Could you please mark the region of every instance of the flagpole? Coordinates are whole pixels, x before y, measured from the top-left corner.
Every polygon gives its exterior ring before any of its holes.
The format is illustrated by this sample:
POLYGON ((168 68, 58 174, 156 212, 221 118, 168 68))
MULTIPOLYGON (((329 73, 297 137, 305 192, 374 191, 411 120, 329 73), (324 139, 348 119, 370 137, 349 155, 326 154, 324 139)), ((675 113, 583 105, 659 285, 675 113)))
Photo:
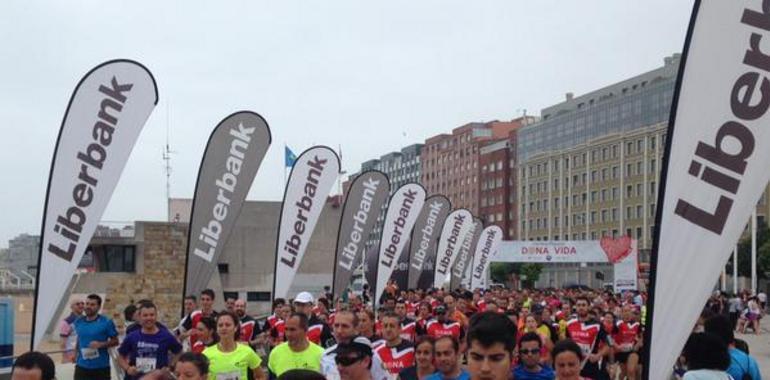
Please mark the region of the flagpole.
POLYGON ((755 295, 757 294, 757 217, 756 206, 752 212, 751 219, 751 284, 752 294, 755 295))

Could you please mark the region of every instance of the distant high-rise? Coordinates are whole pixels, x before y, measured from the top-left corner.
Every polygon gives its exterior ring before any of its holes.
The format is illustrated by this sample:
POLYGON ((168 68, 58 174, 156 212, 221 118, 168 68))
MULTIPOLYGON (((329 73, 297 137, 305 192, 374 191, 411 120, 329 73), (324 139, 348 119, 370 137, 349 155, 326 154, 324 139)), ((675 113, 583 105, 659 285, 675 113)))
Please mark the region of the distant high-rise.
POLYGON ((38 258, 40 243, 40 236, 25 234, 20 234, 9 241, 9 246, 6 259, 5 266, 18 273, 22 272, 26 272, 35 277, 38 267, 38 258))

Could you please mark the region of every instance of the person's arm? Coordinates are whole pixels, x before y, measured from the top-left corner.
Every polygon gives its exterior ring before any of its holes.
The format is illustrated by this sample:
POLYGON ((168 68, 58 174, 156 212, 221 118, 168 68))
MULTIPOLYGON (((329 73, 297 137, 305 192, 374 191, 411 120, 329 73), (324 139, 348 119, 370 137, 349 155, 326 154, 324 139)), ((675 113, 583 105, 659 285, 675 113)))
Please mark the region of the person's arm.
POLYGON ((119 344, 117 336, 114 336, 109 338, 105 341, 91 341, 89 345, 89 347, 93 349, 97 349, 108 348, 116 346, 119 344))
POLYGON ((262 369, 262 368, 258 366, 257 368, 252 369, 253 377, 255 380, 265 380, 267 379, 267 375, 265 373, 262 369))
POLYGON ((135 366, 131 366, 128 359, 125 355, 121 353, 121 354, 118 355, 118 363, 121 369, 123 369, 126 373, 127 374, 131 376, 135 376, 139 373, 135 366))

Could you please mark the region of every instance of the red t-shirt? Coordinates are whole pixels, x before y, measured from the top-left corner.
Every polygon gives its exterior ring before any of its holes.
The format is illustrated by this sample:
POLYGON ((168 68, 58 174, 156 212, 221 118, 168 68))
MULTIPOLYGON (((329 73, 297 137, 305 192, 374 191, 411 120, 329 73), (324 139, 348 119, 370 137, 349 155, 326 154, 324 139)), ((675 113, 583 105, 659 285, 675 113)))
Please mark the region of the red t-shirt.
POLYGON ((451 336, 458 340, 464 338, 464 330, 459 322, 450 321, 442 323, 436 320, 432 320, 427 323, 427 334, 435 339, 444 336, 451 336))
POLYGON ((637 322, 629 323, 620 320, 617 324, 618 330, 613 336, 616 346, 616 352, 629 352, 633 351, 634 346, 637 342, 639 338, 641 325, 637 322))
POLYGON ((571 319, 567 325, 567 332, 570 338, 580 347, 584 357, 588 357, 593 351, 597 342, 600 337, 606 337, 600 324, 594 323, 585 324, 578 319, 571 319))
POLYGON ((402 340, 400 344, 394 347, 388 347, 387 344, 383 344, 376 347, 374 351, 378 354, 381 359, 383 364, 390 374, 397 375, 402 369, 414 366, 415 358, 414 348, 411 342, 402 340))

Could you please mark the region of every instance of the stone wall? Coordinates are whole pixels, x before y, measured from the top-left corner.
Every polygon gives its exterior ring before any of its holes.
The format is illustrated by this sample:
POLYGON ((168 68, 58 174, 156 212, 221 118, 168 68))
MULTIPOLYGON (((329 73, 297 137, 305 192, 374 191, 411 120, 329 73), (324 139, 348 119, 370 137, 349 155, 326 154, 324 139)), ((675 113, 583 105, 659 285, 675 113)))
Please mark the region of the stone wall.
POLYGON ((125 323, 123 316, 123 310, 127 305, 142 299, 151 299, 158 308, 158 320, 169 327, 175 327, 179 322, 179 317, 181 308, 186 246, 186 224, 158 222, 143 222, 137 224, 138 228, 136 237, 137 243, 137 254, 136 273, 130 276, 110 278, 107 289, 103 310, 104 314, 113 318, 118 328, 122 329, 125 323))

